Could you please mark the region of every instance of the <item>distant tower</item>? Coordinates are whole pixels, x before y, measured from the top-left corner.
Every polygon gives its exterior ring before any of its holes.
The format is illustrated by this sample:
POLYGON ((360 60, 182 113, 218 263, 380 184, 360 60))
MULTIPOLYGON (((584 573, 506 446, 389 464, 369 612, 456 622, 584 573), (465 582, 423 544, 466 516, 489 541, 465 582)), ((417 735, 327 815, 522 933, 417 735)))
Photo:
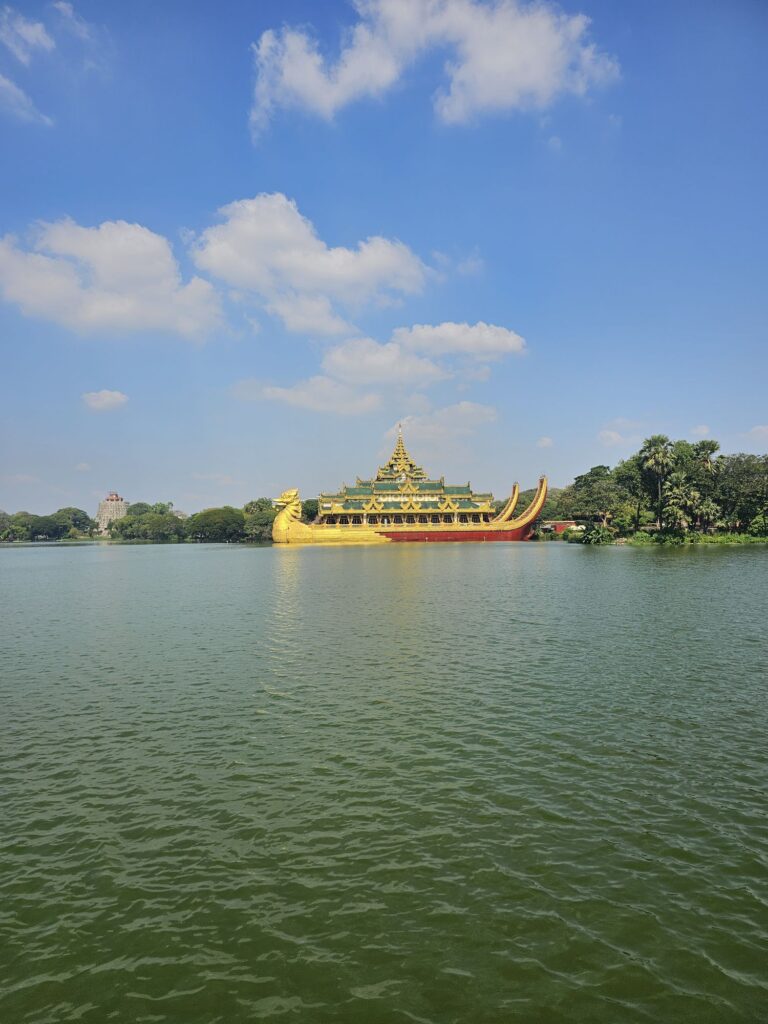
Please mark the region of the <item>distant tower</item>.
POLYGON ((99 503, 96 519, 99 528, 99 532, 104 535, 108 533, 108 527, 111 522, 122 518, 127 515, 128 507, 128 502, 115 492, 110 492, 106 498, 99 503))

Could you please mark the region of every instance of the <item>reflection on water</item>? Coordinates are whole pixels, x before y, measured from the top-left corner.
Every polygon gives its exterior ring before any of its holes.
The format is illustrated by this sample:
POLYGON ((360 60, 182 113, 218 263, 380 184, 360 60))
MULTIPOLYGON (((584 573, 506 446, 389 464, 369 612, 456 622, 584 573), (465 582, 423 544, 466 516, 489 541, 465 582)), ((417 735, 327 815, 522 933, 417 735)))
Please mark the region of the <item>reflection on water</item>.
POLYGON ((224 546, 35 548, 0 550, 1 770, 6 841, 0 848, 2 1019, 15 1022, 181 1021, 191 1024, 283 1018, 303 1021, 752 1022, 765 1018, 768 921, 768 839, 764 828, 768 551, 723 549, 679 552, 496 544, 293 549, 224 546))

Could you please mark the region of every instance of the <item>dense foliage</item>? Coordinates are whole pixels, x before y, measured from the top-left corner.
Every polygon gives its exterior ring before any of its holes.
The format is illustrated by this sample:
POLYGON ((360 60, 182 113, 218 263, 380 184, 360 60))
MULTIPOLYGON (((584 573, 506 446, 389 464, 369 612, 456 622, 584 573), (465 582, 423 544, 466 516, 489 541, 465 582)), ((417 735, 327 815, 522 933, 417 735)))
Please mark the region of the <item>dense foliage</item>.
POLYGON ((587 529, 570 535, 566 539, 586 543, 606 543, 618 537, 632 538, 639 542, 657 541, 671 543, 709 539, 719 536, 768 537, 768 455, 737 454, 721 455, 716 440, 704 440, 693 443, 683 440, 673 441, 665 435, 655 435, 645 440, 639 451, 613 468, 603 465, 595 466, 557 494, 554 503, 554 518, 577 520, 587 529))
POLYGON ((15 541, 49 541, 93 535, 97 525, 84 510, 72 507, 65 507, 50 515, 41 516, 22 511, 11 515, 0 510, 0 541, 6 542, 15 541))

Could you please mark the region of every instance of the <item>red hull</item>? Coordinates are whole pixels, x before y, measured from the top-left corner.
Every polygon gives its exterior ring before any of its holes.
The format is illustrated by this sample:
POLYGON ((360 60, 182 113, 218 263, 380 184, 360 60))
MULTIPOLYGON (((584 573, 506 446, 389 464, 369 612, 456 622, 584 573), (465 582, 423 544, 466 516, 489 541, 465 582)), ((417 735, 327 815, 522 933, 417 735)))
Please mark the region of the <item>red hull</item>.
POLYGON ((481 529, 473 530, 440 531, 421 530, 390 532, 383 530, 376 531, 395 542, 470 542, 525 541, 529 539, 532 533, 532 526, 528 525, 517 529, 485 531, 481 529))

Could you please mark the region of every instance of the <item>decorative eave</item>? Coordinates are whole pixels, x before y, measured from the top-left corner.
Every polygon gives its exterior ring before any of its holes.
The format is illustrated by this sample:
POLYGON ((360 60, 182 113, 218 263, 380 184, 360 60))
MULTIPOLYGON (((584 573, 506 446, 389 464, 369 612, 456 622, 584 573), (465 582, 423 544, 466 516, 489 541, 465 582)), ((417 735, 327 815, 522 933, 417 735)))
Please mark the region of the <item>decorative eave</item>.
POLYGON ((354 486, 342 485, 337 492, 322 492, 318 498, 320 514, 324 516, 348 513, 407 512, 495 512, 492 493, 473 494, 470 483, 459 485, 446 485, 444 476, 431 480, 424 469, 416 464, 405 447, 402 430, 398 427, 398 437, 392 456, 373 478, 356 477, 354 486))

